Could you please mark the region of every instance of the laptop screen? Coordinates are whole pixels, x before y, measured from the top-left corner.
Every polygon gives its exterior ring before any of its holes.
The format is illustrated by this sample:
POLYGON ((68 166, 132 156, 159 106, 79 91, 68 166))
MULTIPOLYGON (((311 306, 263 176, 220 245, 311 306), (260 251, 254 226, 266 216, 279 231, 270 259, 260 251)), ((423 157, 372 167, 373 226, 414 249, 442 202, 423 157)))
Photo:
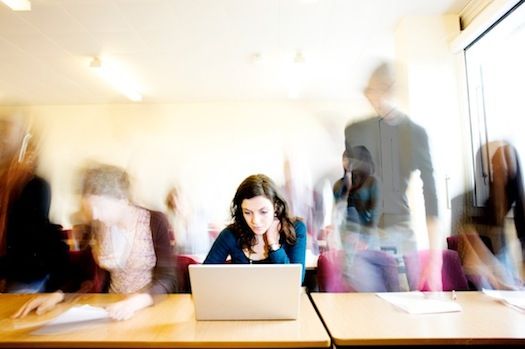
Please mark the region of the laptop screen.
POLYGON ((196 264, 189 266, 189 273, 196 318, 198 320, 231 320, 296 319, 299 311, 301 288, 301 278, 302 266, 298 264, 260 264, 256 265, 232 264, 210 265, 196 264))

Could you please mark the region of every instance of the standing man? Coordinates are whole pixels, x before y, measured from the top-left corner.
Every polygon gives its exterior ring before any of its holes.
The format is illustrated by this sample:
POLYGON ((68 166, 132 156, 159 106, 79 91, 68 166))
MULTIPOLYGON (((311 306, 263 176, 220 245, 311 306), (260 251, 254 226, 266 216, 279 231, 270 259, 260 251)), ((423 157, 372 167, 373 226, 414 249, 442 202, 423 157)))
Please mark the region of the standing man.
POLYGON ((372 72, 364 92, 378 116, 350 124, 345 129, 345 147, 348 152, 355 146, 365 146, 370 152, 377 169, 376 174, 381 179, 381 198, 379 227, 382 231, 381 242, 382 247, 394 247, 399 255, 417 251, 415 235, 411 225, 411 216, 407 196, 407 190, 411 174, 418 169, 422 180, 430 249, 437 253, 431 253, 432 257, 428 265, 422 267, 420 282, 421 287, 426 281, 431 290, 441 290, 441 263, 440 240, 437 228, 438 209, 435 185, 427 135, 425 130, 395 108, 393 101, 395 81, 393 67, 388 63, 382 63, 372 72))

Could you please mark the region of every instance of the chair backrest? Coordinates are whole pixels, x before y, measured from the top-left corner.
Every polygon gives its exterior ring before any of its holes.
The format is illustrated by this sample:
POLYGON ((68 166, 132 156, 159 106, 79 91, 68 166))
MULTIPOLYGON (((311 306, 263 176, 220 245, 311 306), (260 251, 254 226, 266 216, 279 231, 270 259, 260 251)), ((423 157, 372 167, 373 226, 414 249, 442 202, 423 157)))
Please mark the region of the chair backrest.
POLYGON ((363 292, 396 292, 401 291, 399 280, 398 265, 397 261, 391 253, 380 250, 365 250, 358 253, 358 257, 363 261, 361 264, 368 273, 363 275, 363 277, 368 279, 366 283, 361 283, 361 287, 359 290, 363 292))
POLYGON ((348 292, 353 291, 349 285, 346 282, 343 275, 344 263, 344 251, 340 250, 328 250, 320 253, 317 263, 317 278, 319 291, 324 292, 348 292))
POLYGON ((191 286, 189 276, 188 266, 192 264, 198 264, 200 263, 190 256, 184 255, 176 255, 175 257, 177 281, 177 293, 191 293, 191 286))
MULTIPOLYGON (((468 283, 462 268, 460 259, 457 252, 449 249, 445 250, 442 250, 443 261, 441 274, 443 291, 462 290, 468 290, 468 283)), ((429 250, 421 250, 403 256, 409 286, 410 290, 431 291, 427 283, 420 285, 420 280, 419 280, 421 268, 427 264, 430 252, 429 250)))
POLYGON ((459 237, 460 236, 450 236, 446 238, 447 246, 447 248, 454 251, 458 251, 459 237))
POLYGON ((322 253, 318 258, 317 271, 317 276, 319 291, 324 292, 389 292, 400 291, 397 263, 394 257, 384 251, 374 250, 365 250, 356 252, 351 265, 345 266, 346 260, 344 250, 329 250, 322 253), (346 266, 348 269, 349 277, 345 277, 344 272, 346 266))
MULTIPOLYGON (((451 250, 458 251, 461 235, 457 235, 453 236, 450 236, 446 238, 447 242, 447 248, 451 250)), ((492 244, 492 240, 488 236, 484 235, 478 235, 490 252, 494 254, 494 249, 492 244)))
POLYGON ((66 288, 67 291, 85 293, 103 293, 109 281, 109 277, 108 272, 98 266, 94 259, 91 249, 89 246, 79 250, 69 252, 69 264, 70 272, 69 282, 66 288))

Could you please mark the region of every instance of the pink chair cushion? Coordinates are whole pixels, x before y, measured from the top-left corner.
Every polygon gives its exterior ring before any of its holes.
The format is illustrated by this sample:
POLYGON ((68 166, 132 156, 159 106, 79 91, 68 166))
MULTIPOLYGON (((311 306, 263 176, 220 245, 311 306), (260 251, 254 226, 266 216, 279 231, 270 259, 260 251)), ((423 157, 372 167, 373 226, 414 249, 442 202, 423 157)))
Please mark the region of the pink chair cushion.
MULTIPOLYGON (((452 250, 442 250, 443 259, 442 274, 441 272, 443 291, 462 290, 468 290, 468 283, 465 275, 462 269, 461 262, 457 252, 452 250)), ((430 288, 426 282, 422 285, 420 285, 419 277, 421 268, 428 262, 429 254, 429 250, 422 250, 403 256, 404 259, 407 277, 410 290, 430 291, 430 288)))
POLYGON ((383 251, 373 250, 365 250, 356 252, 355 258, 350 272, 352 273, 348 280, 344 277, 345 259, 345 254, 343 250, 330 250, 322 253, 319 257, 317 268, 317 276, 319 291, 324 292, 391 292, 400 290, 397 263, 394 257, 383 251))
POLYGON ((319 291, 324 292, 348 292, 352 291, 351 287, 346 282, 343 277, 344 255, 344 251, 340 250, 330 250, 324 252, 319 256, 317 264, 317 276, 319 291))

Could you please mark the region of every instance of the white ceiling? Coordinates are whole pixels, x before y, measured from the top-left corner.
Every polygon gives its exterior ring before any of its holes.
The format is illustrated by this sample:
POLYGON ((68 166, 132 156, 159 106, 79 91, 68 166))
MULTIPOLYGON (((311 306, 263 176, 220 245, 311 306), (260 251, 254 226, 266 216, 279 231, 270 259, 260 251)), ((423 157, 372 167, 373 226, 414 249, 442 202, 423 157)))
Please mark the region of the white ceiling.
POLYGON ((352 89, 360 88, 367 62, 378 57, 393 57, 393 28, 402 16, 458 13, 469 0, 186 0, 31 0, 32 12, 15 12, 0 3, 0 105, 19 104, 127 103, 127 99, 107 86, 89 67, 90 57, 98 56, 119 64, 140 87, 145 103, 164 103, 184 101, 210 101, 280 100, 289 98, 291 85, 297 84, 301 99, 344 99, 352 89), (297 49, 303 53, 304 63, 293 64, 297 49))

